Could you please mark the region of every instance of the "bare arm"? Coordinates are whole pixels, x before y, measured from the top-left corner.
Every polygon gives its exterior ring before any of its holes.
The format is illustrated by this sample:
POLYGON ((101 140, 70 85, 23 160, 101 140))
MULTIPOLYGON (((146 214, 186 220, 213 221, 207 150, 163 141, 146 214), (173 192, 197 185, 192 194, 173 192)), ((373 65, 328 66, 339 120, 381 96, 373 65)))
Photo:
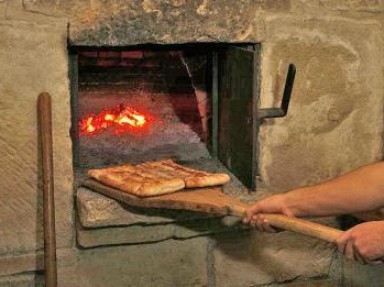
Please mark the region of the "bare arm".
MULTIPOLYGON (((257 202, 248 209, 244 218, 244 223, 249 223, 260 230, 274 232, 274 229, 269 225, 268 221, 264 218, 263 213, 281 213, 291 216, 305 217, 306 216, 326 216, 355 213, 375 210, 384 207, 384 162, 368 165, 334 179, 321 184, 297 189, 283 194, 278 194, 267 198, 257 202)), ((342 234, 336 241, 339 250, 348 258, 356 260, 362 263, 376 264, 383 262, 384 250, 383 244, 384 230, 384 221, 374 221, 357 225, 342 234)))
POLYGON ((251 221, 252 216, 262 213, 282 213, 291 216, 303 217, 308 216, 326 216, 355 213, 365 211, 372 211, 384 207, 384 162, 380 162, 362 167, 332 180, 317 185, 296 189, 289 192, 272 196, 257 202, 248 209, 244 221, 247 222, 251 221))
POLYGON ((284 202, 293 215, 298 216, 327 216, 352 213, 375 210, 384 207, 384 162, 374 164, 365 166, 334 179, 318 185, 302 188, 286 193, 284 202))

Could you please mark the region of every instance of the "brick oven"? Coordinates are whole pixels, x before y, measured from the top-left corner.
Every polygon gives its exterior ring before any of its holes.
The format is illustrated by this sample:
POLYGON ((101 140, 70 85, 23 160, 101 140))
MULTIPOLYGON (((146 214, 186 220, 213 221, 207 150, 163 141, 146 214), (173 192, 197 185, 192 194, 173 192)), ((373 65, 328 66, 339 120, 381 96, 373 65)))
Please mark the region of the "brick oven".
MULTIPOLYGON (((261 234, 241 225, 238 219, 191 212, 134 208, 102 195, 80 184, 89 168, 170 158, 182 164, 212 171, 225 171, 231 175, 232 182, 224 187, 224 192, 240 200, 250 203, 264 196, 329 179, 359 166, 382 159, 383 111, 383 23, 384 5, 383 1, 304 1, 300 0, 268 1, 175 1, 88 1, 0 0, 0 39, 3 44, 0 53, 0 128, 1 171, 4 177, 0 182, 0 286, 43 286, 43 242, 40 144, 37 139, 37 97, 43 90, 51 94, 53 105, 53 134, 58 286, 379 286, 383 279, 382 266, 366 267, 342 259, 330 244, 288 232, 261 234), (280 107, 290 62, 297 66, 297 74, 288 115, 280 119, 260 119, 267 109, 280 107), (135 124, 120 126, 98 121, 100 115, 125 112, 135 124), (241 57, 239 50, 249 56, 241 57)), ((322 223, 339 227, 336 218, 325 218, 322 223)))

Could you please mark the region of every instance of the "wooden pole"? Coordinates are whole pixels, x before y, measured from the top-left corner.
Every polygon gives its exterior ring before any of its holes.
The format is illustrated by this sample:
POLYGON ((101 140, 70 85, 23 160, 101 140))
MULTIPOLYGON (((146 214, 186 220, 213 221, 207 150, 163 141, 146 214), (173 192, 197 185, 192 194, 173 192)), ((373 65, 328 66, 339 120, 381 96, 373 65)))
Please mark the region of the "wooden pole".
MULTIPOLYGON (((289 217, 281 214, 263 214, 263 216, 269 223, 271 225, 278 228, 295 232, 326 241, 334 244, 337 238, 342 235, 343 231, 314 222, 298 218, 293 217, 289 217)), ((231 215, 239 217, 243 217, 246 211, 247 205, 243 203, 237 203, 229 206, 229 211, 231 215)))
POLYGON ((52 115, 51 98, 49 94, 44 92, 39 95, 38 101, 39 131, 41 140, 42 154, 43 182, 43 210, 44 232, 44 255, 45 277, 45 287, 57 287, 56 249, 55 226, 54 188, 53 171, 53 155, 52 132, 52 115))

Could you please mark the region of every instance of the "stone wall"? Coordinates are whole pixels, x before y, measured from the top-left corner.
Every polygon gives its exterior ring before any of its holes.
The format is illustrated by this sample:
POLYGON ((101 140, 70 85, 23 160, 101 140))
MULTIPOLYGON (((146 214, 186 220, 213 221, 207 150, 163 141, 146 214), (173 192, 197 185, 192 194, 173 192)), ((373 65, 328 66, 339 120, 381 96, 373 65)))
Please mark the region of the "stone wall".
MULTIPOLYGON (((332 247, 323 243, 308 243, 313 250, 321 250, 320 257, 313 256, 316 264, 305 269, 299 274, 290 269, 304 252, 295 245, 303 239, 297 236, 293 242, 286 238, 260 239, 257 234, 242 236, 233 234, 221 239, 214 244, 204 237, 193 238, 180 242, 171 241, 138 247, 126 246, 96 250, 77 250, 74 240, 72 160, 71 150, 67 41, 72 45, 132 45, 145 43, 226 42, 260 42, 262 46, 262 82, 260 107, 269 107, 279 104, 288 63, 295 63, 298 71, 289 114, 286 118, 267 121, 260 130, 260 177, 264 187, 273 192, 280 192, 294 187, 317 182, 336 176, 355 167, 382 159, 383 109, 383 45, 384 1, 354 0, 275 0, 165 1, 155 0, 133 1, 72 0, 68 1, 42 0, 0 0, 0 110, 0 148, 1 158, 0 171, 3 177, 0 183, 1 200, 0 217, 0 286, 30 286, 37 278, 29 272, 42 268, 41 259, 42 239, 40 174, 36 122, 36 102, 38 94, 45 90, 53 96, 54 120, 56 220, 59 255, 59 286, 125 286, 129 283, 136 286, 149 286, 158 282, 157 286, 180 286, 181 281, 190 286, 253 286, 283 282, 290 286, 307 286, 309 278, 313 280, 313 286, 339 286, 342 279, 344 286, 363 286, 373 275, 379 283, 382 279, 382 267, 360 268, 350 262, 342 269, 340 259, 334 259, 332 247), (293 260, 291 265, 281 264, 279 270, 265 264, 277 259, 293 260), (148 277, 145 269, 154 262, 165 265, 148 277), (183 258, 188 258, 193 269, 193 274, 183 268, 183 258), (285 257, 280 257, 282 247, 290 250, 285 257), (138 261, 127 265, 132 254, 138 261), (251 249, 239 250, 243 243, 251 249), (197 250, 191 258, 188 249, 197 250), (259 239, 263 243, 255 247, 255 241, 259 239), (205 258, 208 246, 210 258, 205 258), (139 274, 132 279, 127 274, 139 274), (353 270, 358 270, 361 276, 357 276, 353 270), (262 255, 265 261, 258 262, 262 255)), ((306 260, 311 261, 311 253, 306 260)))
POLYGON ((53 129, 55 177, 57 247, 63 249, 73 245, 73 192, 71 142, 69 137, 70 117, 67 66, 66 31, 68 23, 63 19, 45 17, 24 11, 19 1, 0 1, 0 43, 2 47, 0 54, 0 72, 1 76, 0 87, 0 143, 1 157, 0 172, 3 178, 0 183, 1 202, 0 207, 0 255, 5 261, 0 260, 0 275, 6 275, 10 273, 28 271, 36 269, 36 265, 41 265, 41 260, 33 258, 36 251, 41 251, 43 244, 41 171, 37 124, 37 97, 43 90, 52 94, 53 108, 53 129), (15 254, 21 255, 20 261, 10 265, 7 257, 15 254))
POLYGON ((286 74, 285 69, 290 61, 297 65, 296 81, 289 112, 287 118, 268 121, 260 130, 260 146, 261 176, 268 188, 274 191, 283 191, 298 186, 312 184, 335 176, 368 163, 380 160, 382 156, 382 140, 383 87, 381 78, 383 73, 382 60, 382 29, 380 23, 366 20, 347 19, 338 17, 313 18, 309 17, 296 18, 288 16, 273 16, 266 21, 268 41, 264 44, 263 82, 261 100, 261 106, 270 106, 275 104, 277 95, 281 94, 281 77, 286 74))

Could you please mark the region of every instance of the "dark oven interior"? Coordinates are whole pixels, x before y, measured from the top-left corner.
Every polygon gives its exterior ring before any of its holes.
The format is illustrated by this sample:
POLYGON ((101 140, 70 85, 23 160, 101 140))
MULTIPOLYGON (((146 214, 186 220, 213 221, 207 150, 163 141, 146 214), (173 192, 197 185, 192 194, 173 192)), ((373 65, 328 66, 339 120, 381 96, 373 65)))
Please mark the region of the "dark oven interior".
POLYGON ((135 164, 169 158, 179 163, 199 168, 206 168, 215 165, 214 169, 230 170, 247 188, 254 189, 254 178, 257 172, 256 159, 257 148, 256 143, 257 123, 255 114, 258 95, 258 86, 259 46, 252 44, 234 45, 186 44, 169 46, 156 45, 119 48, 96 48, 72 47, 70 55, 71 65, 72 105, 72 134, 74 145, 73 151, 76 174, 80 178, 87 169, 128 163, 135 164))

